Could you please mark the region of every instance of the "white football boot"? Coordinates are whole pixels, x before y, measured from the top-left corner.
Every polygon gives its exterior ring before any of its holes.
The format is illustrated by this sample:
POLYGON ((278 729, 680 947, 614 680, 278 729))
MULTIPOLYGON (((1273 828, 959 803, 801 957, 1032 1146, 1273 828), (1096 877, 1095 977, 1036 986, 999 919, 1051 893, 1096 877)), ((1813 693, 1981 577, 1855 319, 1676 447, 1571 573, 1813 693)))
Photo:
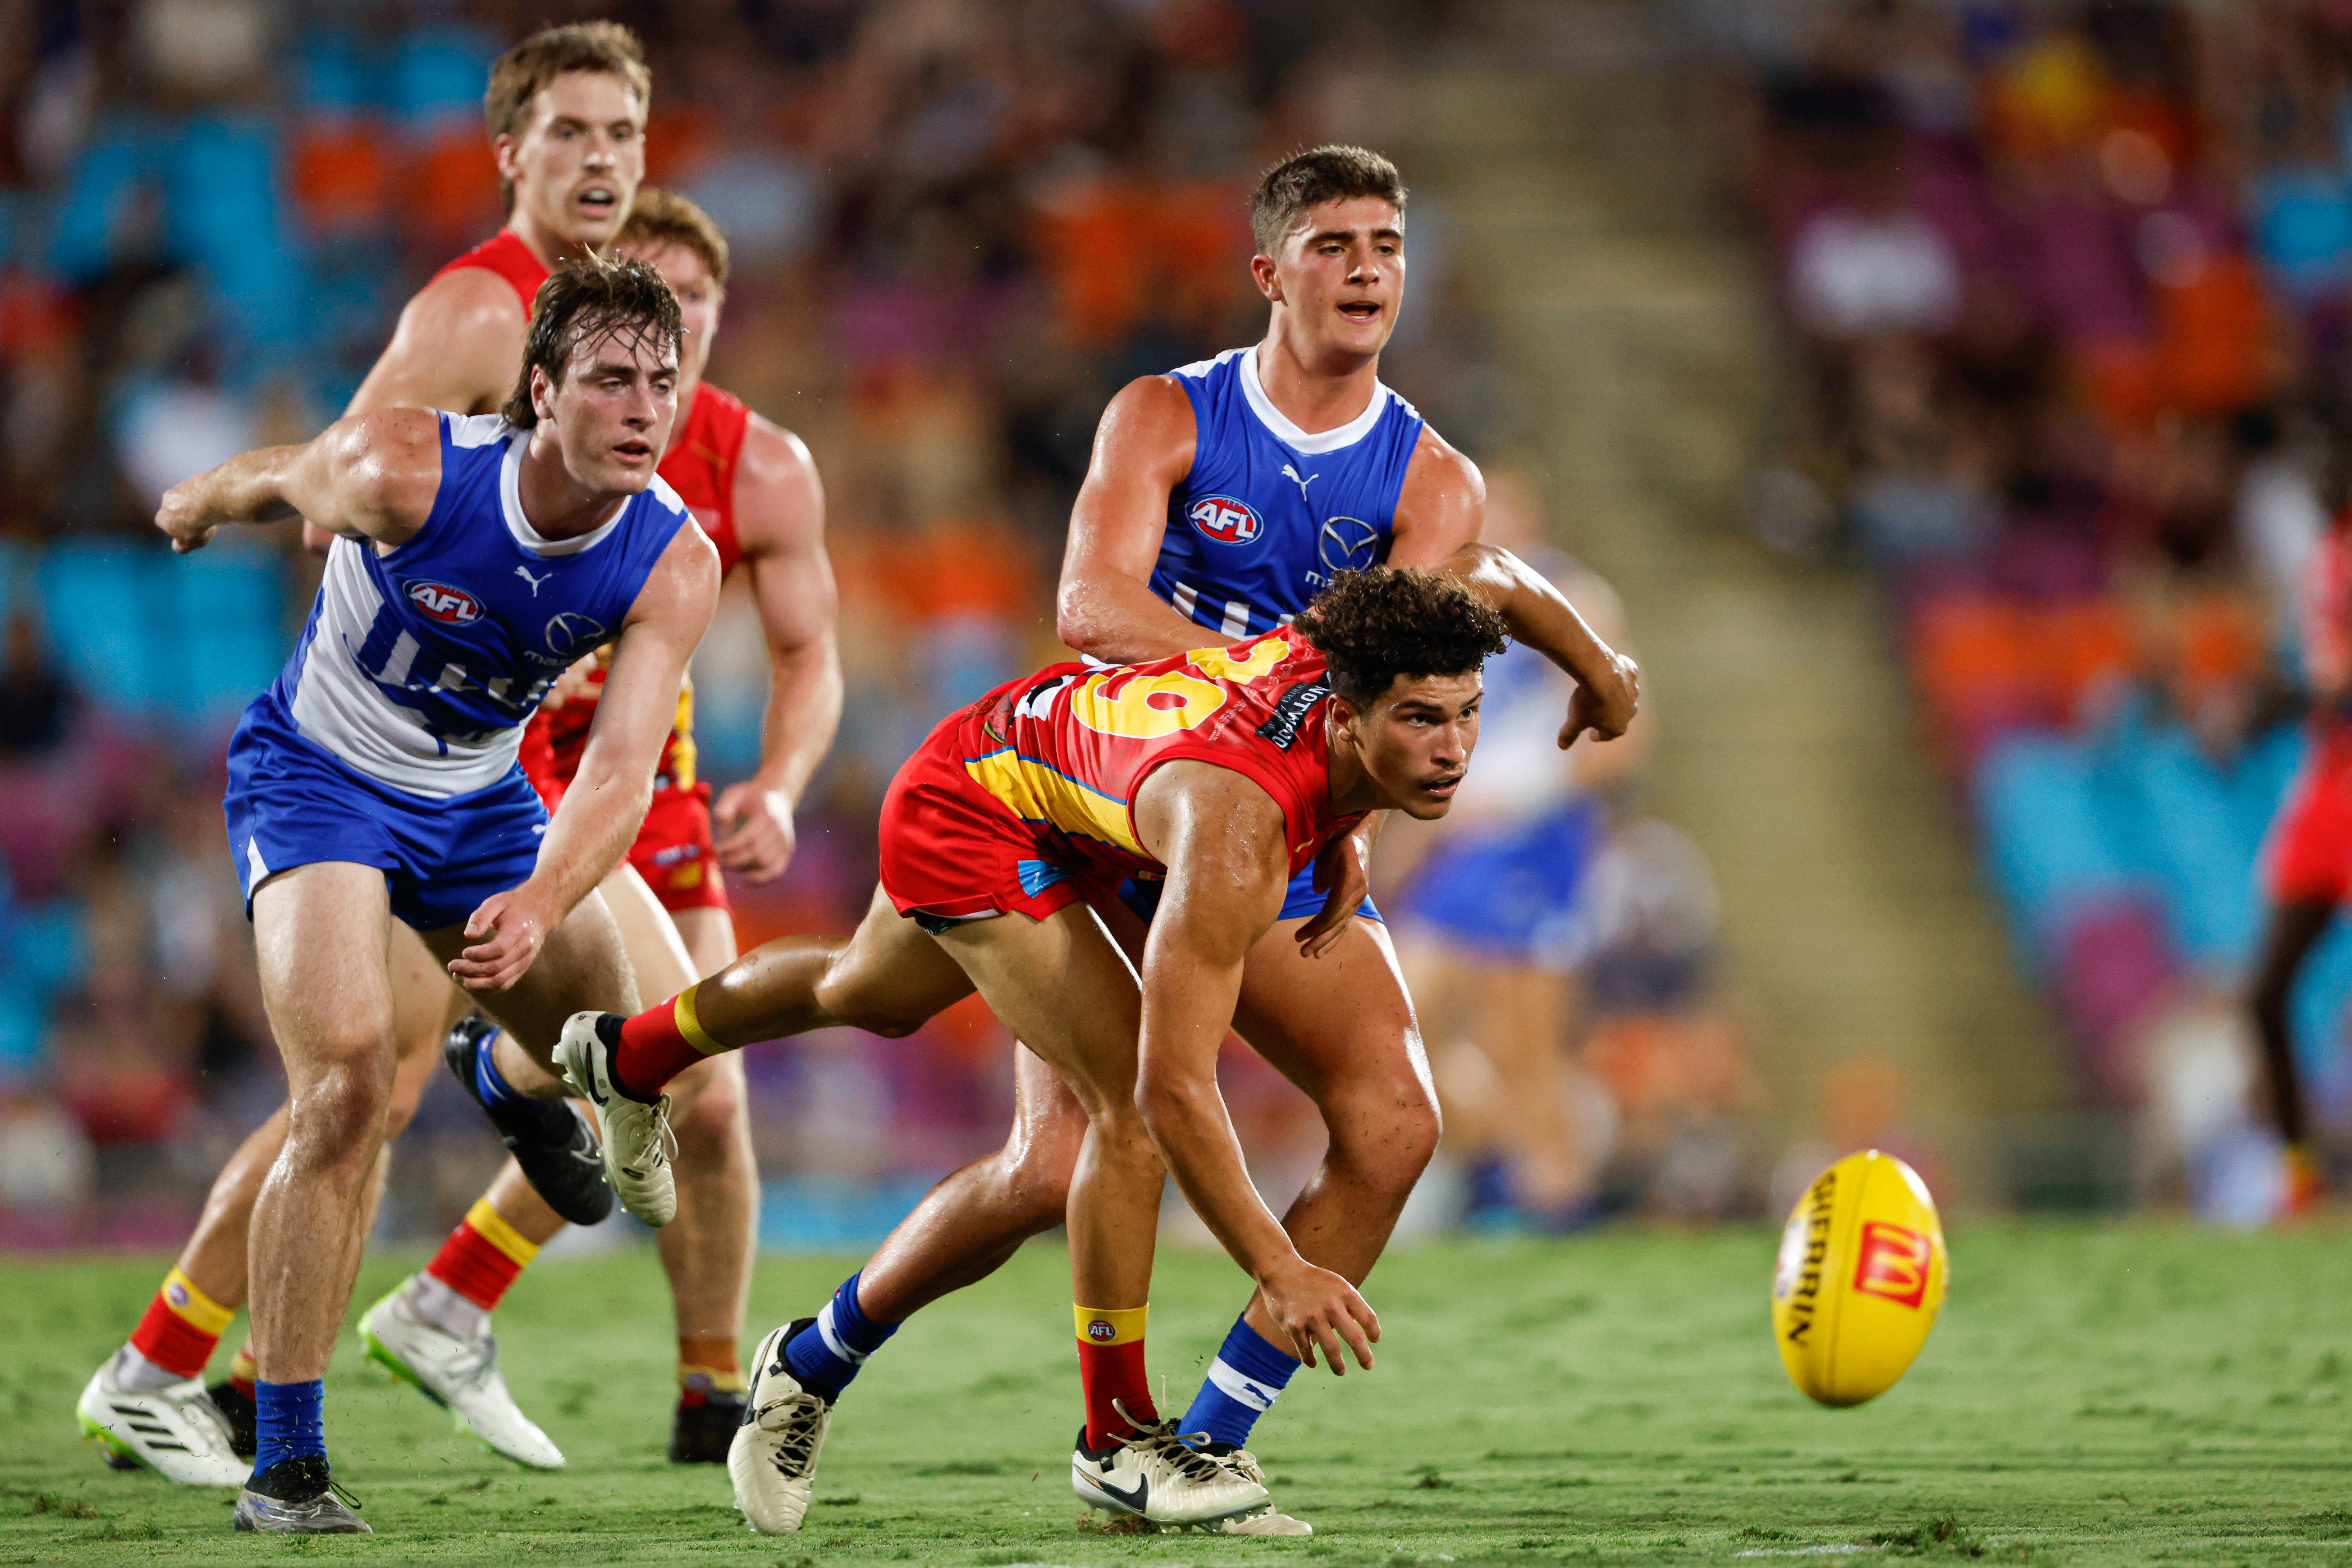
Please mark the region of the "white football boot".
MULTIPOLYGON (((1277 1511, 1270 1503, 1266 1507, 1245 1514, 1225 1518, 1206 1528, 1212 1532, 1231 1535, 1306 1538, 1314 1533, 1310 1523, 1277 1511)), ((1264 1487, 1265 1479, 1261 1465, 1248 1450, 1235 1449, 1211 1456, 1249 1479, 1264 1487)))
POLYGON ((593 1110, 601 1135, 607 1179, 625 1211, 651 1226, 665 1226, 675 1217, 677 1200, 669 1151, 676 1145, 667 1120, 670 1100, 667 1095, 651 1104, 627 1097, 614 1086, 610 1068, 611 1047, 599 1026, 609 1017, 617 1032, 619 1018, 593 1011, 575 1014, 565 1024, 552 1058, 559 1072, 579 1091, 593 1110))
POLYGON ((177 1485, 242 1487, 252 1472, 251 1462, 236 1457, 228 1426, 206 1394, 201 1375, 151 1390, 131 1390, 119 1382, 111 1356, 90 1378, 77 1404, 78 1420, 85 1437, 103 1444, 113 1464, 148 1467, 177 1485))
POLYGON ((550 1438, 519 1409, 497 1367, 498 1344, 494 1334, 465 1339, 417 1317, 404 1300, 405 1282, 370 1308, 360 1326, 365 1356, 453 1413, 457 1424, 494 1453, 531 1469, 551 1470, 564 1468, 566 1458, 550 1438))
POLYGON ((744 1421, 731 1441, 727 1461, 738 1506, 751 1529, 761 1533, 781 1534, 799 1531, 811 1500, 815 1468, 832 1414, 832 1403, 797 1382, 783 1356, 785 1342, 814 1320, 802 1320, 774 1330, 761 1342, 756 1356, 744 1421))
POLYGON ((1141 1519, 1157 1525, 1208 1526, 1270 1508, 1270 1496, 1262 1482, 1221 1460, 1189 1447, 1178 1436, 1173 1420, 1135 1428, 1134 1435, 1100 1452, 1088 1450, 1083 1427, 1072 1458, 1072 1482, 1077 1496, 1094 1509, 1141 1519))

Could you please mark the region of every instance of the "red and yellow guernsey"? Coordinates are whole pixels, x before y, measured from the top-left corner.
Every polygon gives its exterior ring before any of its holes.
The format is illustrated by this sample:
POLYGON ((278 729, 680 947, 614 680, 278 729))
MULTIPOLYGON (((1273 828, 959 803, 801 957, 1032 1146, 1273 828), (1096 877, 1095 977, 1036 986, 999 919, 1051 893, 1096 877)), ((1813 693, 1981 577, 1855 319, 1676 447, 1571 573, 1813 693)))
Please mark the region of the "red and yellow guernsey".
POLYGON ((1176 761, 1202 761, 1244 774, 1265 790, 1284 814, 1291 875, 1310 865, 1325 846, 1361 818, 1332 812, 1326 711, 1330 697, 1322 654, 1289 629, 1246 642, 1133 666, 1057 665, 1002 687, 940 725, 894 781, 883 812, 883 885, 900 911, 952 921, 1017 910, 1039 918, 1081 897, 1099 901, 1123 879, 1160 879, 1168 869, 1143 847, 1133 819, 1133 799, 1154 770, 1176 761))

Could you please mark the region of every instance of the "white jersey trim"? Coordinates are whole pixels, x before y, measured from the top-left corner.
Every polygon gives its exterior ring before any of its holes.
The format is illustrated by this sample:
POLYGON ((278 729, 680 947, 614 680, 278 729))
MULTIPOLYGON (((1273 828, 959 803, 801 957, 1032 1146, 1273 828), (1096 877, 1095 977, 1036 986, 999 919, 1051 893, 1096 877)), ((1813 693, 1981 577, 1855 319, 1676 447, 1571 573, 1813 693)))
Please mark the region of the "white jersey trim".
POLYGON ((539 557, 565 556, 583 552, 604 542, 619 525, 629 508, 625 500, 607 521, 587 534, 552 541, 539 532, 525 515, 519 496, 519 469, 527 442, 525 431, 509 430, 508 447, 500 465, 499 491, 501 513, 509 531, 519 546, 539 557))
POLYGON ((1258 367, 1255 348, 1237 352, 1243 355, 1238 376, 1251 411, 1279 442, 1306 456, 1322 455, 1351 447, 1369 436, 1381 420, 1393 394, 1377 379, 1366 407, 1349 423, 1326 432, 1306 433, 1275 405, 1264 389, 1258 367))

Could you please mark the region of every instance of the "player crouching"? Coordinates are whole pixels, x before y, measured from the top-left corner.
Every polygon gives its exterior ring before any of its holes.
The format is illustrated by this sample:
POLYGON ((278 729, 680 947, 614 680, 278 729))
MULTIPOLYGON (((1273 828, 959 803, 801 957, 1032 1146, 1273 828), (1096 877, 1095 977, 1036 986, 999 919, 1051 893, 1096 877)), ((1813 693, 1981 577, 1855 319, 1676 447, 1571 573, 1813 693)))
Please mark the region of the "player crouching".
MULTIPOLYGON (((939 725, 890 785, 880 826, 881 889, 853 937, 781 939, 635 1018, 582 1014, 568 1022, 556 1057, 571 1081, 596 1103, 654 1100, 669 1079, 712 1052, 838 1024, 902 1036, 976 987, 1004 1025, 1062 1077, 1088 1119, 1067 1206, 1086 1420, 1071 1460, 1074 1488, 1091 1505, 1160 1524, 1221 1525, 1271 1507, 1254 1465, 1192 1449, 1154 1408, 1145 1375, 1143 1332, 1160 1192, 1167 1173, 1255 1282, 1269 1316, 1300 1361, 1370 1364, 1378 1319, 1345 1278, 1306 1262, 1252 1185, 1215 1080, 1215 1061, 1238 1002, 1244 955, 1279 919, 1289 880, 1370 812, 1393 808, 1425 820, 1444 815, 1475 746, 1483 660, 1517 636, 1578 678, 1559 740, 1622 734, 1636 706, 1633 667, 1602 644, 1552 586, 1506 552, 1473 543, 1430 574, 1382 568, 1343 575, 1293 624, 1249 642, 1123 668, 1058 665, 1002 687, 939 725), (1138 977, 1104 925, 1128 877, 1165 881, 1138 977)), ((866 1320, 853 1289, 763 1342, 730 1462, 739 1504, 758 1531, 798 1529, 835 1399, 897 1325, 866 1320)), ((641 1152, 613 1138, 605 1157, 625 1164, 641 1152)))

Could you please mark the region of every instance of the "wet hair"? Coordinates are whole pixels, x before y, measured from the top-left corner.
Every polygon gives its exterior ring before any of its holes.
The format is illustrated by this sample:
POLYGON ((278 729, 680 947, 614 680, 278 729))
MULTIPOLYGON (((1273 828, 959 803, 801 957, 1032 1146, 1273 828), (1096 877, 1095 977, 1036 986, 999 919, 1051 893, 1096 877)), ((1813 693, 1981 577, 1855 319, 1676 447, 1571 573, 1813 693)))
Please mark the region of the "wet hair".
POLYGON ((1377 566, 1362 572, 1341 572, 1294 622, 1296 629, 1324 655, 1332 689, 1353 707, 1364 710, 1387 693, 1399 677, 1456 676, 1480 669, 1486 659, 1503 651, 1509 642, 1503 616, 1452 577, 1409 569, 1377 566))
MULTIPOLYGON (((561 75, 581 72, 613 75, 634 91, 641 112, 650 104, 651 75, 639 40, 628 27, 608 19, 546 27, 511 48, 493 65, 484 98, 485 124, 489 139, 520 134, 527 127, 530 107, 538 93, 561 75)), ((513 196, 511 183, 501 179, 501 195, 510 209, 513 196)))
POLYGON ((680 310, 674 295, 653 267, 638 259, 613 260, 590 257, 563 262, 541 285, 534 302, 520 378, 500 413, 512 426, 530 430, 539 420, 531 397, 532 371, 542 370, 560 387, 567 365, 581 343, 608 336, 657 337, 675 353, 684 336, 680 310))
POLYGON ((1333 143, 1294 154, 1265 171, 1250 199, 1251 224, 1258 253, 1275 256, 1284 237, 1310 208, 1328 202, 1368 196, 1378 197, 1397 209, 1401 227, 1408 193, 1396 166, 1386 157, 1360 147, 1333 143))
POLYGON ((715 285, 724 289, 729 274, 729 245, 716 223, 696 203, 678 194, 650 186, 639 186, 615 246, 656 248, 675 244, 700 256, 715 285))

